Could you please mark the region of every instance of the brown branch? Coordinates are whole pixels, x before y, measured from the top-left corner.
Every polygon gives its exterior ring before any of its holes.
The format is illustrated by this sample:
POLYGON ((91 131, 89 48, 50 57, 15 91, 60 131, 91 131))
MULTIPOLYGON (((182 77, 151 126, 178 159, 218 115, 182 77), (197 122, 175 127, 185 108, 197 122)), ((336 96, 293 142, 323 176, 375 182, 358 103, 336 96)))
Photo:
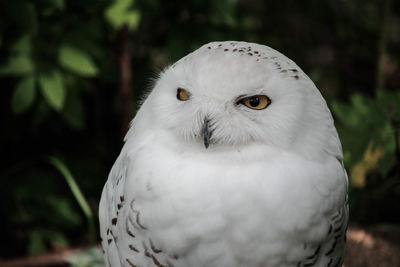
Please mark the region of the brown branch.
POLYGON ((66 257, 70 255, 76 254, 82 251, 82 247, 78 249, 70 249, 55 253, 46 253, 34 256, 30 256, 23 258, 15 259, 4 261, 0 260, 0 266, 5 267, 30 267, 37 266, 35 267, 56 266, 69 266, 69 264, 66 260, 66 257))
POLYGON ((132 107, 131 103, 132 95, 131 84, 132 86, 131 69, 131 56, 129 46, 129 32, 128 25, 125 25, 120 28, 118 32, 119 50, 119 57, 120 79, 120 86, 121 106, 122 104, 121 113, 121 129, 124 136, 129 127, 129 123, 131 119, 132 113, 132 107))
POLYGON ((378 42, 378 55, 377 62, 376 81, 376 85, 375 90, 384 90, 385 85, 384 74, 385 76, 384 69, 384 65, 386 57, 387 41, 388 30, 390 25, 391 13, 391 0, 384 0, 382 11, 382 16, 381 21, 380 32, 378 42))

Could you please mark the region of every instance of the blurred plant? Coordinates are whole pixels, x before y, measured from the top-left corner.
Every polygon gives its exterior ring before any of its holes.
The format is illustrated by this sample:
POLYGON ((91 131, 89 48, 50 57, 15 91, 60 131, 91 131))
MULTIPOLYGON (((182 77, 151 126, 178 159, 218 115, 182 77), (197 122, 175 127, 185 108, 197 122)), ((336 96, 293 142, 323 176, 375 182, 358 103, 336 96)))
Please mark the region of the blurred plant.
MULTIPOLYGON (((32 254, 68 246, 72 244, 96 240, 95 219, 90 208, 65 164, 57 158, 50 158, 50 163, 63 174, 78 204, 76 204, 63 183, 54 182, 57 173, 44 166, 39 159, 51 154, 61 154, 63 158, 71 158, 61 146, 81 150, 82 159, 77 162, 70 160, 79 171, 78 175, 83 178, 86 166, 94 166, 95 159, 82 154, 89 152, 101 159, 102 143, 83 152, 75 136, 86 131, 88 125, 86 116, 88 112, 85 101, 96 96, 96 80, 101 72, 103 84, 111 80, 114 72, 104 70, 111 57, 109 37, 114 31, 101 15, 110 6, 110 2, 93 0, 82 2, 58 0, 36 0, 0 1, 0 77, 3 88, 9 88, 1 93, 8 97, 7 109, 2 107, 2 113, 6 115, 7 130, 3 132, 5 141, 0 144, 3 152, 9 155, 2 165, 0 178, 4 185, 1 190, 1 194, 4 199, 2 209, 9 217, 1 224, 6 233, 5 239, 9 246, 2 251, 1 256, 21 254, 32 254), (86 216, 88 227, 83 227, 82 215, 86 216)), ((99 191, 99 184, 90 185, 90 179, 81 179, 80 183, 87 190, 99 191)), ((94 140, 98 140, 100 135, 86 132, 94 140)), ((97 196, 92 193, 91 200, 97 203, 97 196)), ((105 171, 101 167, 96 169, 104 176, 105 171)))
POLYGON ((82 252, 75 254, 66 257, 66 261, 70 264, 71 267, 104 267, 104 259, 103 254, 101 248, 97 247, 94 247, 83 250, 82 252))
POLYGON ((3 253, 9 250, 16 252, 25 252, 29 254, 35 254, 52 249, 64 248, 71 244, 68 235, 75 232, 82 224, 83 220, 73 200, 68 195, 63 193, 63 188, 67 188, 64 183, 60 183, 55 172, 50 170, 48 163, 44 164, 42 160, 33 162, 24 162, 13 167, 7 172, 2 172, 3 182, 9 181, 6 185, 6 189, 2 192, 4 208, 7 208, 8 213, 4 228, 9 230, 5 232, 5 240, 7 240, 9 235, 16 235, 18 238, 3 249, 3 253), (13 243, 17 241, 21 242, 17 245, 13 243))
MULTIPOLYGON (((21 114, 31 109, 35 103, 41 104, 41 98, 48 106, 35 111, 43 118, 39 113, 48 112, 47 107, 51 108, 60 113, 67 124, 76 129, 82 130, 84 126, 84 110, 82 101, 80 97, 75 97, 77 90, 82 90, 83 79, 96 77, 99 73, 99 69, 94 59, 98 54, 98 48, 92 49, 97 38, 96 34, 91 33, 90 26, 93 22, 84 23, 79 18, 68 16, 67 4, 63 0, 53 1, 49 0, 39 1, 6 1, 1 4, 3 20, 2 30, 13 30, 2 43, 2 50, 7 52, 6 57, 2 59, 0 67, 0 76, 15 77, 15 84, 11 101, 11 108, 14 114, 21 114), (80 32, 69 32, 67 28, 80 28, 80 32)), ((100 23, 95 21, 94 25, 100 23)))
POLYGON ((130 49, 131 45, 129 37, 129 32, 136 31, 140 21, 140 12, 136 9, 133 8, 134 0, 115 0, 112 5, 109 6, 105 12, 105 16, 108 22, 112 25, 118 36, 119 46, 119 59, 120 81, 120 89, 122 109, 122 115, 121 113, 122 121, 121 120, 122 128, 122 134, 124 134, 128 129, 132 114, 132 84, 131 71, 132 73, 131 64, 131 53, 130 49))
POLYGON ((349 171, 350 188, 352 216, 365 223, 372 223, 380 221, 399 222, 396 214, 400 214, 400 207, 390 203, 400 203, 400 163, 399 140, 400 118, 400 93, 391 93, 384 91, 378 91, 375 99, 364 95, 356 94, 352 95, 349 104, 333 100, 332 106, 333 112, 337 120, 337 126, 342 142, 344 150, 344 161, 349 171))
POLYGON ((88 203, 85 198, 80 189, 73 176, 66 165, 59 159, 55 157, 49 157, 49 163, 51 164, 62 174, 75 198, 81 208, 83 212, 86 217, 88 225, 88 230, 89 242, 94 243, 96 239, 95 224, 93 215, 88 203))
POLYGON ((117 30, 122 28, 126 25, 130 30, 136 30, 140 21, 140 12, 136 9, 133 8, 135 0, 114 0, 110 6, 105 10, 105 16, 108 22, 117 30))

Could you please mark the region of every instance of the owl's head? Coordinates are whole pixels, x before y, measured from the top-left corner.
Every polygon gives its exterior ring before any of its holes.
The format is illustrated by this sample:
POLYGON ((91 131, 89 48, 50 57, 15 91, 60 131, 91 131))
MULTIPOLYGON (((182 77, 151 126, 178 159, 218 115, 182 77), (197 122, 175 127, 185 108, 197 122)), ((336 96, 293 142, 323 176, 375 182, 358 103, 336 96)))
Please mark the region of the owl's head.
POLYGON ((324 100, 313 83, 294 62, 278 52, 266 46, 243 42, 214 42, 205 45, 183 58, 163 72, 141 109, 146 109, 148 123, 183 142, 188 143, 198 148, 211 150, 220 148, 245 146, 251 144, 262 144, 307 154, 318 148, 341 157, 341 149, 331 115, 324 100))

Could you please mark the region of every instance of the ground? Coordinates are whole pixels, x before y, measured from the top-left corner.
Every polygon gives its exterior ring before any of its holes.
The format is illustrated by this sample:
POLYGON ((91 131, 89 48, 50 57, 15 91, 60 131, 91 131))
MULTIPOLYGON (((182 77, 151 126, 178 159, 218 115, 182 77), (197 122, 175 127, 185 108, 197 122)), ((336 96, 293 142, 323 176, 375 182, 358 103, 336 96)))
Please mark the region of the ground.
MULTIPOLYGON (((395 226, 363 227, 357 224, 351 223, 348 228, 347 241, 347 248, 345 258, 344 267, 400 267, 400 226, 395 226)), ((101 251, 100 246, 88 249, 80 248, 62 250, 55 253, 49 253, 30 257, 4 261, 0 260, 0 266, 5 267, 40 267, 83 266, 102 266, 98 263, 102 261, 101 251)))

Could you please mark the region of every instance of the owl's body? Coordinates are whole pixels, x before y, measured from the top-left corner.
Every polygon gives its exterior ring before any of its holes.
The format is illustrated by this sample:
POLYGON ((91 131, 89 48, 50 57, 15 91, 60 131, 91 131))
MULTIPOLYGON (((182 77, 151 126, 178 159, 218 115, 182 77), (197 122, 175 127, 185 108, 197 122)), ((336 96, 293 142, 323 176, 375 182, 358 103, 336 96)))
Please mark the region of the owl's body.
POLYGON ((240 42, 223 42, 207 44, 181 60, 162 74, 154 89, 138 112, 126 137, 123 149, 112 169, 100 202, 100 228, 106 265, 111 266, 330 266, 340 266, 343 258, 348 213, 346 201, 347 177, 342 164, 341 146, 329 111, 324 100, 308 77, 291 61, 276 51, 264 46, 240 42), (246 99, 253 96, 269 101, 261 110, 246 99), (183 89, 187 94, 182 99, 178 91, 183 89))

